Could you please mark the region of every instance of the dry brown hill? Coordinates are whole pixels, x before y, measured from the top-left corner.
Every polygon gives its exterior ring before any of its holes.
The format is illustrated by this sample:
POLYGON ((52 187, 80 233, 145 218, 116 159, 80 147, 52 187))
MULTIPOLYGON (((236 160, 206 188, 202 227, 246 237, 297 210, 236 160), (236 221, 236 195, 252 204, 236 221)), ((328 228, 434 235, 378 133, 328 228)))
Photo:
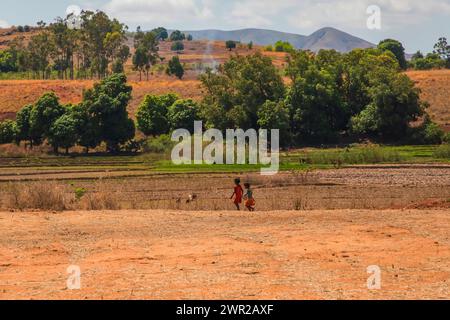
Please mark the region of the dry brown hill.
POLYGON ((417 85, 422 91, 422 98, 426 101, 430 103, 430 107, 428 111, 434 121, 438 123, 448 131, 450 131, 450 70, 432 70, 430 71, 410 71, 406 73, 417 85))

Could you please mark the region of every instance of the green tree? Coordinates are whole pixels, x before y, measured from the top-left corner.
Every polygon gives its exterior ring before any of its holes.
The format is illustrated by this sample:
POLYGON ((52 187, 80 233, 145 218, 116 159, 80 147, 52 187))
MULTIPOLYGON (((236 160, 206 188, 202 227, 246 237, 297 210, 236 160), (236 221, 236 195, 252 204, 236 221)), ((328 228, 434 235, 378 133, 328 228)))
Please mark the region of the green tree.
POLYGON ((82 43, 82 49, 86 66, 90 68, 91 72, 100 78, 104 78, 108 73, 109 65, 115 61, 127 39, 126 35, 127 27, 115 19, 110 19, 107 14, 101 11, 94 12, 90 11, 83 11, 81 16, 82 22, 82 26, 80 38, 82 43))
POLYGON ((228 61, 215 73, 209 70, 200 77, 205 94, 202 111, 203 116, 207 122, 207 126, 222 129, 233 128, 239 125, 242 129, 257 128, 257 114, 262 105, 268 101, 278 101, 283 98, 285 89, 283 81, 278 71, 272 63, 271 59, 262 55, 260 52, 255 54, 247 56, 237 56, 233 57, 228 61), (237 123, 232 119, 238 119, 241 121, 246 119, 245 124, 237 123), (241 115, 236 118, 236 114, 241 115))
POLYGON ((15 141, 17 136, 17 127, 15 122, 11 120, 6 120, 2 122, 0 122, 0 144, 6 144, 11 143, 15 141))
POLYGON ((170 126, 168 116, 167 117, 169 108, 171 106, 179 99, 177 95, 173 94, 169 94, 160 96, 151 95, 147 95, 139 107, 136 117, 138 129, 146 135, 148 136, 165 134, 169 133, 170 126))
POLYGON ((77 42, 77 37, 76 30, 69 28, 67 24, 67 19, 58 18, 55 23, 52 23, 49 27, 49 29, 53 43, 54 43, 54 49, 51 54, 54 62, 54 69, 58 71, 58 75, 60 79, 67 78, 74 79, 74 58, 75 50, 77 42), (67 70, 70 70, 70 74, 67 74, 67 70))
POLYGON ((166 71, 169 76, 174 75, 181 80, 183 78, 184 74, 184 68, 180 61, 179 57, 178 56, 174 56, 170 61, 169 59, 168 65, 166 71))
POLYGON ((168 109, 168 113, 167 117, 169 121, 171 131, 179 129, 186 129, 193 133, 194 127, 194 122, 199 119, 199 107, 193 100, 189 99, 184 100, 180 99, 171 105, 168 109))
POLYGON ((237 47, 236 41, 229 40, 227 41, 226 42, 226 48, 230 51, 231 51, 237 47))
POLYGON ((77 144, 85 148, 85 152, 89 154, 89 150, 97 147, 101 142, 101 137, 100 124, 93 117, 89 112, 89 107, 87 103, 81 103, 78 105, 74 106, 70 109, 71 113, 71 118, 75 121, 76 131, 76 135, 78 138, 77 144))
POLYGON ((290 52, 294 50, 295 50, 293 46, 288 42, 281 41, 277 41, 275 45, 275 51, 278 52, 290 52))
POLYGON ((268 101, 258 110, 258 125, 260 128, 269 130, 276 129, 280 129, 280 143, 284 146, 290 145, 290 114, 288 109, 283 101, 276 102, 274 101, 268 101))
POLYGON ((63 115, 54 122, 50 129, 49 138, 49 143, 54 149, 57 154, 58 152, 58 148, 64 148, 67 154, 69 153, 69 149, 74 146, 78 142, 77 127, 77 123, 70 112, 63 115))
POLYGON ((426 104, 420 101, 420 90, 414 87, 414 84, 406 75, 393 72, 381 75, 378 79, 374 79, 372 86, 369 91, 371 102, 361 113, 352 119, 352 126, 354 131, 360 134, 367 134, 388 141, 395 141, 405 136, 409 128, 411 122, 415 121, 425 114, 426 104))
POLYGON ((57 96, 52 92, 43 95, 36 103, 32 109, 30 115, 30 135, 36 143, 38 143, 46 139, 50 136, 50 129, 54 122, 66 112, 65 108, 60 104, 57 96))
POLYGON ((388 50, 394 54, 398 62, 400 67, 403 71, 407 69, 407 62, 405 56, 405 50, 403 46, 399 41, 391 39, 387 39, 382 41, 381 41, 378 46, 380 50, 384 51, 388 50))
POLYGON ((170 35, 170 41, 181 41, 186 40, 186 35, 180 31, 178 30, 174 30, 170 35))
POLYGON ((106 142, 108 151, 112 152, 116 152, 120 151, 120 146, 134 138, 135 132, 134 122, 130 119, 127 109, 128 104, 131 99, 132 86, 127 85, 127 77, 123 74, 114 74, 99 83, 95 84, 93 89, 88 90, 84 93, 83 102, 86 106, 90 116, 98 128, 100 140, 106 142))
POLYGON ((434 53, 436 53, 441 59, 445 61, 446 68, 450 68, 450 46, 447 41, 448 40, 444 37, 440 37, 438 41, 434 46, 434 53))
POLYGON ((311 142, 315 143, 332 142, 336 140, 340 131, 345 125, 345 120, 344 103, 337 86, 335 80, 333 73, 329 70, 319 68, 312 63, 303 74, 298 74, 287 96, 287 102, 291 112, 293 131, 297 134, 296 138, 297 142, 311 142))
POLYGON ((5 51, 0 51, 0 72, 16 72, 18 69, 16 61, 16 58, 13 53, 9 50, 3 50, 5 51))
POLYGON ((177 52, 178 54, 182 52, 184 49, 185 48, 183 42, 181 41, 177 41, 173 43, 171 47, 171 50, 177 52))
POLYGON ((142 80, 142 73, 147 69, 150 64, 149 59, 146 48, 142 46, 139 46, 136 50, 134 55, 133 56, 133 65, 134 69, 139 71, 140 79, 141 82, 142 80))
POLYGON ((31 113, 33 109, 34 105, 28 105, 19 110, 16 116, 17 131, 18 131, 16 139, 19 144, 21 140, 22 141, 28 141, 31 149, 35 145, 41 144, 42 139, 42 135, 36 136, 32 136, 31 125, 31 113))
POLYGON ((50 65, 51 54, 54 52, 54 43, 48 31, 43 31, 36 35, 32 36, 28 44, 28 50, 29 54, 28 58, 30 58, 29 65, 34 73, 42 76, 42 80, 47 78, 47 71, 50 65))
POLYGON ((167 29, 166 29, 162 27, 159 27, 152 30, 152 31, 156 36, 157 39, 163 41, 167 40, 169 36, 168 33, 167 29))
POLYGON ((136 51, 133 57, 133 63, 134 69, 139 71, 140 75, 140 80, 142 80, 142 73, 145 72, 146 73, 147 81, 149 80, 149 72, 152 66, 154 65, 161 59, 159 55, 159 39, 158 35, 155 31, 151 32, 144 33, 138 28, 134 38, 134 43, 136 51))

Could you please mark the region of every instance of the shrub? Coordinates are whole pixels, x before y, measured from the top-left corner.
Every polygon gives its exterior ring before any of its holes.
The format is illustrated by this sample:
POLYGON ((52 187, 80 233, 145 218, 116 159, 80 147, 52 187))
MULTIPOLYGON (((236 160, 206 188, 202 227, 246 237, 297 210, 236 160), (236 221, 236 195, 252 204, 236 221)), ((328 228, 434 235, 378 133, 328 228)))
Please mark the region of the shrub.
POLYGON ((10 184, 8 187, 8 191, 10 196, 8 206, 9 208, 22 210, 29 209, 62 211, 67 209, 71 201, 67 187, 55 182, 32 182, 34 183, 20 184, 10 184))
POLYGON ((450 144, 450 132, 446 132, 448 133, 445 133, 442 140, 443 140, 443 143, 450 144))
POLYGON ((424 140, 425 144, 441 144, 444 136, 444 133, 440 126, 434 123, 430 122, 425 125, 424 132, 424 140))
POLYGON ((6 121, 0 123, 0 144, 4 144, 11 143, 15 141, 18 133, 17 126, 15 122, 10 120, 6 120, 6 121))
POLYGON ((226 48, 230 51, 231 51, 237 47, 237 45, 236 41, 235 41, 230 40, 226 41, 226 48))
POLYGON ((275 51, 278 52, 290 52, 294 50, 294 47, 288 42, 278 41, 275 45, 275 51))
POLYGON ((167 75, 172 76, 170 75, 174 75, 181 80, 183 78, 185 71, 183 65, 182 65, 178 56, 174 56, 168 63, 168 66, 166 70, 167 75))
POLYGON ((82 188, 76 188, 74 191, 76 200, 78 201, 82 199, 85 195, 87 193, 86 189, 82 188))
POLYGON ((433 155, 435 158, 444 159, 450 160, 450 144, 447 144, 440 146, 434 153, 433 155))
POLYGON ((177 41, 173 43, 171 47, 171 50, 176 52, 179 53, 185 49, 184 45, 182 41, 177 41))
POLYGON ((144 152, 151 153, 159 153, 157 154, 170 152, 175 144, 171 139, 170 135, 164 134, 166 135, 162 135, 155 137, 149 138, 144 145, 143 150, 144 152))
POLYGON ((437 123, 432 122, 428 115, 424 122, 421 126, 409 129, 410 133, 408 135, 410 138, 405 143, 424 145, 433 145, 442 144, 444 137, 444 132, 437 123))

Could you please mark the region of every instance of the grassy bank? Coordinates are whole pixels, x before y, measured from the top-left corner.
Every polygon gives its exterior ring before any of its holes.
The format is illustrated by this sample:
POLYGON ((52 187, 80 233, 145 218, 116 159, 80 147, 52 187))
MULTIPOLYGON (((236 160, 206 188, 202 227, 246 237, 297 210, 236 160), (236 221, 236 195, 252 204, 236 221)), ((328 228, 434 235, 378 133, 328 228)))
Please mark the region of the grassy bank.
MULTIPOLYGON (((146 170, 150 173, 154 173, 219 172, 246 172, 259 171, 262 165, 209 165, 205 164, 199 165, 173 165, 168 154, 150 154, 113 156, 101 155, 90 155, 90 156, 74 154, 70 156, 4 156, 0 155, 0 167, 5 172, 14 168, 22 169, 43 171, 48 170, 58 170, 64 172, 64 170, 97 170, 101 171, 116 170, 146 170)), ((450 146, 379 146, 363 147, 359 146, 351 148, 338 148, 318 149, 312 148, 296 150, 280 153, 280 171, 324 169, 344 167, 350 165, 393 164, 450 163, 450 146)))

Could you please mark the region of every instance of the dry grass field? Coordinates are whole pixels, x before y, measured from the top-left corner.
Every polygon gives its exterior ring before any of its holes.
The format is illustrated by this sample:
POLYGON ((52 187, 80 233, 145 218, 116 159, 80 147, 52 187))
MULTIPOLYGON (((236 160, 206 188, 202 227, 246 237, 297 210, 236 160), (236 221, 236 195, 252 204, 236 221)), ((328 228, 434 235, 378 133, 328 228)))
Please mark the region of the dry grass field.
POLYGON ((422 91, 422 99, 430 103, 430 107, 428 111, 434 121, 444 127, 448 131, 450 131, 450 70, 434 70, 430 71, 410 71, 406 73, 417 85, 422 91))
POLYGON ((33 169, 19 168, 4 169, 0 175, 0 208, 24 209, 84 210, 95 209, 153 209, 199 211, 235 210, 233 204, 229 201, 233 188, 233 180, 238 175, 253 185, 258 211, 295 210, 374 209, 379 210, 413 208, 450 208, 450 165, 406 165, 353 167, 336 170, 324 170, 293 173, 287 172, 271 177, 263 177, 255 173, 182 173, 176 174, 155 172, 139 166, 129 169, 123 167, 85 168, 68 167, 64 168, 33 169), (85 196, 76 202, 76 189, 85 189, 85 196), (191 194, 198 196, 195 202, 186 202, 191 194), (42 205, 43 198, 49 202, 42 205))
MULTIPOLYGON (((63 81, 53 80, 4 80, 0 82, 0 119, 10 118, 14 118, 16 112, 26 104, 34 103, 42 94, 52 91, 56 93, 60 99, 62 103, 79 103, 82 99, 83 90, 93 87, 94 81, 88 80, 63 81)), ((181 81, 164 77, 149 81, 133 81, 129 83, 133 86, 133 98, 129 107, 129 112, 133 115, 139 105, 147 94, 162 94, 170 92, 177 93, 183 98, 191 98, 199 100, 202 95, 199 81, 193 80, 185 80, 181 81)))

